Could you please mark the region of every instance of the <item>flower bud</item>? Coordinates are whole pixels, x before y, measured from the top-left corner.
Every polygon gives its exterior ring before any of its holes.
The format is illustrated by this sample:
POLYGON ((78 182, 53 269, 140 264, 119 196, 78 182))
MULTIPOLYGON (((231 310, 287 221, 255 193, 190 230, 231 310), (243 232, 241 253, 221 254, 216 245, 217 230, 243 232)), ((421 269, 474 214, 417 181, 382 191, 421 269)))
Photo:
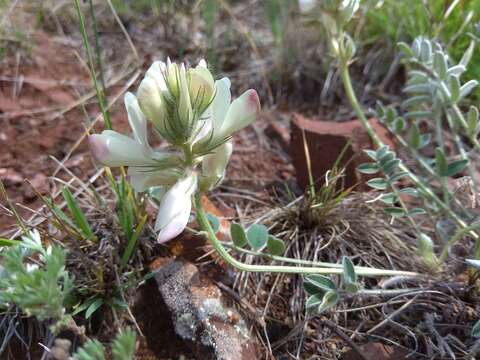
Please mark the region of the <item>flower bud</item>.
POLYGON ((188 73, 189 77, 189 90, 190 98, 192 102, 192 108, 200 115, 204 112, 211 102, 215 92, 215 82, 211 72, 207 69, 206 64, 203 59, 196 68, 190 69, 188 73))

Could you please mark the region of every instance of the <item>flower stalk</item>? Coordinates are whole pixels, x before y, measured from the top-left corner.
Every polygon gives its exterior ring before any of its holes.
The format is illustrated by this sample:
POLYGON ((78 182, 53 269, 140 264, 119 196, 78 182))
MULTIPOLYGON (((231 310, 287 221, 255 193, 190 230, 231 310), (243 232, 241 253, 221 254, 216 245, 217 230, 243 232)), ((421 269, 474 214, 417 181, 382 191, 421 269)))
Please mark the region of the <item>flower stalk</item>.
MULTIPOLYGON (((201 200, 201 194, 197 193, 195 196, 196 217, 200 227, 205 233, 208 239, 213 247, 223 260, 231 266, 241 271, 254 272, 278 273, 293 274, 321 274, 325 275, 338 274, 343 274, 343 269, 336 264, 328 264, 330 267, 318 266, 295 266, 273 265, 258 265, 246 264, 237 260, 231 256, 217 237, 204 211, 201 200)), ((355 267, 356 273, 360 276, 374 277, 379 276, 417 276, 418 274, 414 272, 378 269, 374 268, 359 267, 355 267)), ((321 263, 326 265, 328 263, 321 263)))

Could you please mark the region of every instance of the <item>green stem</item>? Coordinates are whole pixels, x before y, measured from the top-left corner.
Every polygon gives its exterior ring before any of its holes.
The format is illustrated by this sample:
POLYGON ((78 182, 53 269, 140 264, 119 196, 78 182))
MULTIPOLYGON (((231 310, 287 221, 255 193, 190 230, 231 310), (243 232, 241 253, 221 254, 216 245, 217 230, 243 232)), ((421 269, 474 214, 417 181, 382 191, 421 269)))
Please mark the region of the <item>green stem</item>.
POLYGON ((79 20, 81 33, 87 56, 90 73, 97 96, 100 108, 103 116, 105 127, 107 129, 112 129, 112 125, 111 122, 105 101, 103 93, 98 83, 93 59, 90 47, 86 30, 85 22, 83 14, 81 10, 79 0, 74 0, 75 7, 79 20))
MULTIPOLYGON (((375 132, 366 117, 359 103, 353 88, 349 72, 348 63, 341 63, 341 74, 346 94, 352 107, 360 121, 366 130, 373 142, 375 147, 379 147, 384 146, 384 144, 375 132)), ((467 228, 468 226, 460 217, 451 210, 449 206, 439 199, 435 193, 414 174, 402 163, 399 165, 400 171, 406 172, 414 184, 435 203, 450 216, 452 220, 456 222, 459 227, 463 229, 467 228)), ((480 236, 475 231, 469 230, 469 234, 474 238, 476 242, 479 242, 480 236)))
MULTIPOLYGON (((342 268, 343 266, 342 264, 322 262, 318 262, 300 259, 291 258, 280 256, 273 255, 242 248, 236 246, 232 243, 223 242, 222 245, 226 247, 234 250, 241 253, 247 254, 265 258, 275 261, 294 264, 321 267, 342 268)), ((367 267, 355 266, 356 272, 364 270, 368 270, 372 268, 367 267)))
MULTIPOLYGON (((298 274, 322 274, 326 275, 335 274, 343 274, 343 268, 328 267, 312 267, 272 265, 258 265, 246 264, 239 261, 232 257, 217 238, 214 231, 211 226, 203 209, 201 201, 201 193, 195 194, 196 217, 201 229, 206 232, 208 238, 214 248, 223 260, 240 271, 255 272, 277 273, 298 274)), ((414 276, 418 275, 417 273, 405 271, 386 270, 371 268, 366 268, 358 271, 357 274, 361 276, 414 276)))

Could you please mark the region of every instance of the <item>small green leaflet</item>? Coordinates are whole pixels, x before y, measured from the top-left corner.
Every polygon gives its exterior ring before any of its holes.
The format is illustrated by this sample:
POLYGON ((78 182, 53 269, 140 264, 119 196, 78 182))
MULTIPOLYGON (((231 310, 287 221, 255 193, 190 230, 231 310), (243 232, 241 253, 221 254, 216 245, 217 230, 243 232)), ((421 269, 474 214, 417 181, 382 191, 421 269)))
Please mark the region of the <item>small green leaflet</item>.
POLYGON ((220 220, 214 215, 209 213, 208 212, 207 217, 214 232, 215 233, 217 233, 220 227, 220 220))
POLYGON ((263 225, 257 224, 253 224, 247 231, 247 240, 250 246, 253 250, 258 251, 262 249, 266 246, 268 237, 268 232, 267 228, 263 225))
POLYGON ((272 255, 278 256, 282 255, 285 251, 286 246, 285 245, 284 241, 272 235, 269 235, 267 241, 267 248, 268 252, 272 255))
POLYGON ((315 313, 320 314, 333 307, 336 305, 340 298, 338 292, 335 290, 331 290, 326 292, 323 296, 319 294, 313 295, 308 298, 306 304, 307 311, 311 313, 315 313))
POLYGON ((245 232, 243 227, 240 224, 236 223, 232 223, 230 228, 230 232, 231 238, 235 246, 242 248, 243 247, 248 243, 247 236, 245 232))
MULTIPOLYGON (((309 284, 317 289, 317 291, 322 291, 336 290, 336 286, 334 282, 329 278, 325 276, 316 274, 312 274, 305 277, 304 282, 309 284)), ((309 288, 312 289, 312 287, 309 288)))

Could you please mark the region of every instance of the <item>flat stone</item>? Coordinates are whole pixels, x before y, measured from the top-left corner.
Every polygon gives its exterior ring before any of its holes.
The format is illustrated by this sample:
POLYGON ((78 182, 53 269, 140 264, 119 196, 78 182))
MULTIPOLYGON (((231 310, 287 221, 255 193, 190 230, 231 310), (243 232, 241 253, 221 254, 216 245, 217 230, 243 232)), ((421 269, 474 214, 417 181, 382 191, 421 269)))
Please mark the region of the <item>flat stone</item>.
MULTIPOLYGON (((333 122, 308 119, 298 114, 294 114, 292 119, 291 132, 290 154, 295 168, 298 183, 305 190, 309 184, 309 175, 305 153, 304 132, 310 155, 313 178, 317 188, 324 183, 326 171, 331 170, 345 147, 347 147, 339 166, 346 166, 344 181, 346 188, 354 186, 356 191, 369 189, 364 183, 374 176, 359 173, 355 168, 362 163, 371 161, 362 150, 373 149, 373 145, 367 133, 358 119, 345 122, 333 122)), ((394 143, 389 133, 377 119, 369 119, 370 123, 383 142, 393 150, 394 143)))

